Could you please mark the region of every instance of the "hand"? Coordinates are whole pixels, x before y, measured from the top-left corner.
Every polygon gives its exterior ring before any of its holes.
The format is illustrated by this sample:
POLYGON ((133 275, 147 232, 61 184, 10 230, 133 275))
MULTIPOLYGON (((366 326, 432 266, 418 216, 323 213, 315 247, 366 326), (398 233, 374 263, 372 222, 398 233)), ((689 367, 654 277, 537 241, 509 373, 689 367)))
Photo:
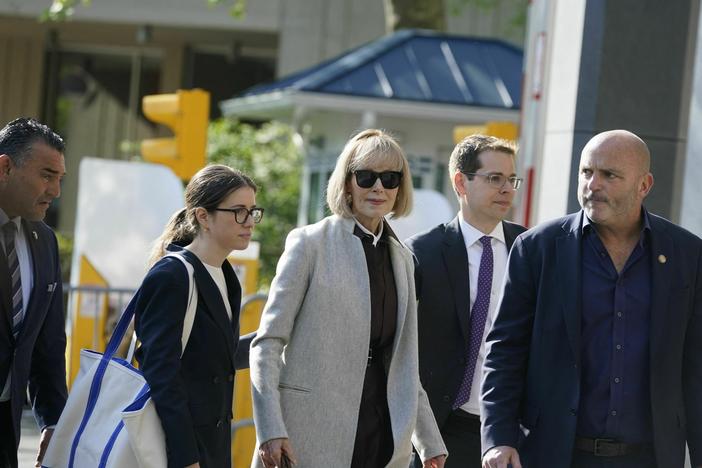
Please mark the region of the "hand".
POLYGON ((187 466, 184 468, 200 468, 199 462, 196 462, 196 463, 187 466))
POLYGON ((441 455, 428 459, 423 462, 423 468, 443 468, 445 463, 446 457, 446 455, 441 455))
POLYGON ((279 438, 277 439, 272 439, 261 444, 258 451, 260 457, 265 468, 273 468, 282 466, 281 461, 282 454, 285 453, 293 465, 298 464, 288 438, 279 438))
POLYGON ((51 438, 53 434, 54 430, 53 428, 45 428, 41 434, 40 443, 37 455, 35 462, 35 467, 41 467, 42 462, 51 438))
POLYGON ((498 446, 492 448, 485 453, 482 460, 482 468, 507 468, 510 463, 513 468, 522 468, 519 456, 517 451, 515 448, 508 446, 498 446))

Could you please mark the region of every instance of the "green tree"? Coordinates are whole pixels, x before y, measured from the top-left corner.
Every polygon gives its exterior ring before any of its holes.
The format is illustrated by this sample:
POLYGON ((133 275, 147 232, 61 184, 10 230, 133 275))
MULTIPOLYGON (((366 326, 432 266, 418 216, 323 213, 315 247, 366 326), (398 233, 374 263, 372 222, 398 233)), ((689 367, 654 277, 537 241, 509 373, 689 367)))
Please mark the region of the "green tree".
POLYGON ((208 162, 225 164, 242 171, 252 177, 258 186, 257 205, 265 208, 264 219, 254 230, 254 238, 260 242, 261 248, 260 256, 261 266, 259 277, 259 288, 267 289, 274 275, 277 262, 283 250, 285 239, 290 230, 296 226, 300 189, 302 158, 299 147, 295 144, 296 136, 291 127, 278 122, 270 122, 258 127, 226 119, 220 119, 211 123, 209 129, 208 162))

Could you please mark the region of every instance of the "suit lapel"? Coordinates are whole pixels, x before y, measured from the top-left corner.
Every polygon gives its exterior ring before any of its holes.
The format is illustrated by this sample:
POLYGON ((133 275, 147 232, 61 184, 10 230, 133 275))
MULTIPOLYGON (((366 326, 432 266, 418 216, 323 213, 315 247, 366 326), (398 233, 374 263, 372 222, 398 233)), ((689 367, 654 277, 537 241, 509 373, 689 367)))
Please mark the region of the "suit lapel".
POLYGON ((345 218, 335 217, 339 231, 334 235, 340 240, 339 244, 340 250, 335 251, 335 261, 340 271, 359 272, 354 274, 348 275, 347 279, 349 288, 357 302, 355 307, 344 307, 345 313, 349 315, 349 320, 356 321, 363 324, 363 330, 359 330, 359 336, 363 336, 365 341, 358 345, 368 347, 370 343, 371 304, 370 297, 370 284, 368 267, 361 239, 354 234, 355 222, 354 218, 345 218))
POLYGON ((11 325, 12 321, 10 316, 11 306, 10 302, 11 292, 11 284, 7 258, 0 244, 0 326, 7 330, 8 336, 12 336, 12 329, 11 325))
POLYGON ((223 266, 223 270, 227 286, 228 298, 232 311, 232 319, 230 324, 235 340, 239 337, 239 317, 241 304, 242 292, 241 285, 231 264, 227 261, 223 266))
POLYGON ((444 236, 444 242, 442 254, 447 269, 457 317, 466 343, 468 342, 469 332, 469 308, 470 300, 469 293, 470 289, 469 284, 468 259, 464 240, 460 228, 458 216, 446 225, 446 230, 444 236))
POLYGON ((582 291, 581 278, 581 229, 582 211, 578 214, 569 216, 562 226, 564 234, 556 238, 556 246, 557 268, 559 279, 559 288, 561 296, 561 306, 568 336, 576 363, 580 363, 581 298, 582 291))
MULTIPOLYGON (((407 311, 409 296, 408 283, 414 279, 408 276, 408 272, 413 270, 409 267, 413 262, 409 253, 395 238, 390 237, 389 242, 391 259, 397 294, 397 305, 398 307, 396 331, 393 348, 399 345, 399 339, 402 335, 407 311)), ((396 349, 393 350, 394 356, 396 349)))
MULTIPOLYGON (((191 252, 184 249, 182 253, 187 256, 194 268, 194 275, 195 281, 198 291, 198 299, 199 303, 204 303, 206 312, 209 314, 221 330, 225 338, 233 366, 234 341, 233 340, 232 325, 229 320, 223 300, 219 289, 209 273, 197 257, 191 252)), ((233 315, 236 312, 232 310, 233 315)))
POLYGON ((650 351, 651 375, 654 375, 655 363, 656 359, 666 353, 666 345, 668 338, 666 331, 671 327, 671 315, 666 313, 669 307, 670 293, 677 260, 674 255, 674 243, 664 226, 653 216, 649 214, 649 221, 651 228, 651 283, 652 287, 651 296, 650 321, 651 325, 650 342, 650 351))
POLYGON ((37 313, 36 307, 41 305, 47 293, 46 289, 49 282, 47 277, 50 273, 47 269, 46 259, 49 258, 46 249, 46 240, 39 236, 38 230, 30 223, 23 220, 24 235, 30 256, 31 256, 33 284, 28 303, 25 308, 25 313, 22 326, 19 333, 18 340, 22 338, 24 331, 31 328, 31 322, 37 313))
POLYGON ((517 236, 520 232, 514 229, 515 225, 511 223, 506 222, 502 222, 505 239, 505 243, 507 248, 507 252, 509 253, 514 242, 517 236))

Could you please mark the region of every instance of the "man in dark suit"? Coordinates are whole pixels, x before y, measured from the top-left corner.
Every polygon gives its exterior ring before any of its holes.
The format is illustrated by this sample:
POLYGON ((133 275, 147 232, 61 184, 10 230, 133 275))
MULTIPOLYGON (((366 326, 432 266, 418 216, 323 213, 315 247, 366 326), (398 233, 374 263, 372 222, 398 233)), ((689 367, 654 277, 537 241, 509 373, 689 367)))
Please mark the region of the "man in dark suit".
POLYGON ((21 118, 8 123, 0 132, 0 248, 0 351, 0 467, 17 467, 17 449, 19 444, 21 414, 28 389, 37 422, 42 430, 37 466, 42 457, 65 403, 67 395, 65 375, 65 339, 62 288, 57 242, 54 233, 42 221, 52 200, 60 196, 60 182, 65 173, 63 140, 48 127, 32 119, 21 118))
POLYGON ((648 147, 639 137, 625 130, 614 130, 595 135, 583 149, 579 165, 578 196, 582 211, 538 226, 517 238, 509 259, 504 292, 493 328, 489 335, 482 394, 484 468, 592 467, 683 468, 687 441, 693 466, 702 465, 702 239, 646 210, 642 205, 653 184, 648 147))
POLYGON ((459 201, 460 212, 452 221, 410 238, 407 242, 417 261, 415 272, 418 298, 419 344, 420 377, 449 453, 445 467, 467 468, 479 467, 481 458, 480 441, 479 388, 484 350, 484 337, 489 329, 501 285, 509 250, 516 236, 524 231, 523 227, 503 220, 510 210, 515 193, 521 181, 515 174, 515 146, 509 142, 485 135, 473 135, 466 138, 455 147, 449 162, 451 180, 459 201))

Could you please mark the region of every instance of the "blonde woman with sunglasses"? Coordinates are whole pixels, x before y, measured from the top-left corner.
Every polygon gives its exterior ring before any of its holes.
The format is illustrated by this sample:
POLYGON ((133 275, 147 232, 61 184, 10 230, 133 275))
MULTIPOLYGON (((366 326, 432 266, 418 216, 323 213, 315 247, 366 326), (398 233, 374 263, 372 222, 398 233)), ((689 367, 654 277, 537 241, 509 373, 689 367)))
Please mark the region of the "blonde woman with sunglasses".
POLYGON ((410 462, 413 444, 426 467, 443 468, 446 451, 418 375, 416 301, 412 255, 394 234, 385 216, 404 216, 412 209, 412 182, 407 159, 396 141, 384 131, 371 129, 351 137, 339 157, 327 188, 327 203, 333 215, 311 225, 290 232, 251 351, 251 371, 258 450, 252 464, 256 467, 281 467, 294 464, 299 467, 381 467, 406 468, 410 462))

